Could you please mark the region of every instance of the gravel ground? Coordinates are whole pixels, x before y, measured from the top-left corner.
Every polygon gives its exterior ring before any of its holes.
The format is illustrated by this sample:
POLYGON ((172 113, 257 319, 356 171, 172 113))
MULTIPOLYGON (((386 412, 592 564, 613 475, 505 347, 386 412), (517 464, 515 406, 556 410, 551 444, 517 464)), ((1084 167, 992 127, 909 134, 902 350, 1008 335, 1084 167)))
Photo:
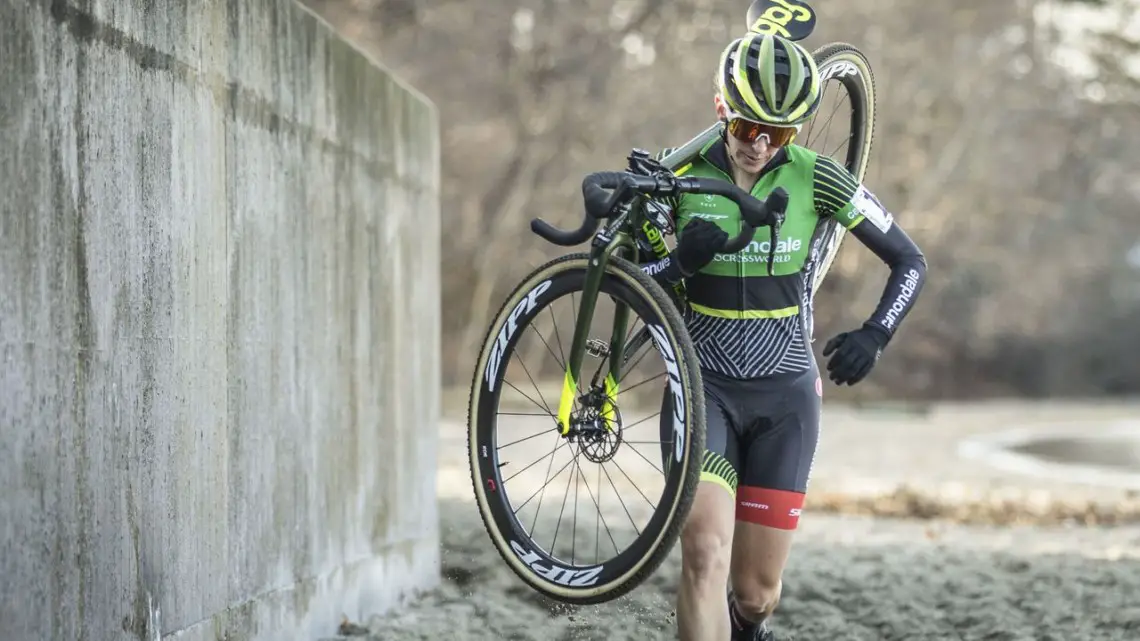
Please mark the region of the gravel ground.
MULTIPOLYGON (((965 440, 1014 428, 1092 433, 1140 416, 1138 404, 1000 404, 928 407, 917 411, 833 408, 827 413, 812 487, 785 578, 785 591, 772 625, 780 640, 1031 640, 1140 639, 1140 498, 1135 491, 1078 483, 1063 473, 1015 474, 958 455, 956 448, 965 440)), ((463 418, 446 422, 441 429, 439 471, 443 580, 437 589, 409 598, 403 608, 371 619, 355 632, 377 640, 532 640, 539 641, 676 639, 674 612, 679 566, 679 546, 659 570, 631 594, 607 604, 574 608, 547 602, 517 579, 498 557, 481 525, 470 491, 463 418)))
MULTIPOLYGON (((786 588, 773 625, 781 640, 863 640, 970 639, 1010 640, 1139 639, 1140 629, 1140 527, 990 527, 939 521, 921 521, 837 515, 816 515, 805 519, 786 574, 786 588)), ((537 641, 674 639, 674 602, 679 569, 678 549, 652 578, 631 594, 607 604, 574 608, 548 603, 514 577, 492 549, 472 504, 449 499, 442 504, 443 582, 440 588, 417 597, 400 611, 368 622, 372 640, 532 640, 537 641)))

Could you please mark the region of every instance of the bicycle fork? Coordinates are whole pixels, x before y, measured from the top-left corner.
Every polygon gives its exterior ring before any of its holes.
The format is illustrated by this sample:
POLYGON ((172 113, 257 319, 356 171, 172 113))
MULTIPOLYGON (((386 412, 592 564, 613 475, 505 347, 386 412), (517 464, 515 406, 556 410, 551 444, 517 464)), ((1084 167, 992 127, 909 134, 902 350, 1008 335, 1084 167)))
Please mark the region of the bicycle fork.
MULTIPOLYGON (((582 362, 587 349, 587 342, 606 264, 612 255, 628 242, 623 233, 618 235, 610 241, 599 235, 592 249, 587 267, 578 319, 576 323, 561 394, 558 413, 559 429, 564 437, 571 431, 571 414, 578 391, 582 362)), ((617 301, 608 351, 600 356, 610 358, 609 368, 604 380, 604 398, 601 413, 607 430, 612 430, 616 419, 615 404, 619 391, 626 329, 630 310, 628 305, 617 301)))

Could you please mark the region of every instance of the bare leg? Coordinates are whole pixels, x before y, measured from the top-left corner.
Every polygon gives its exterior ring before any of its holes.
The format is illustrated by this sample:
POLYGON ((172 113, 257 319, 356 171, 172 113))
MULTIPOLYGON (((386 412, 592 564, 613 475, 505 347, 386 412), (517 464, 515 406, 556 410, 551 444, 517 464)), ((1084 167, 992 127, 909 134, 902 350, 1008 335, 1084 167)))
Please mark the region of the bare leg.
POLYGON ((681 641, 729 641, 728 611, 725 596, 725 587, 729 578, 735 513, 735 499, 723 486, 715 482, 701 481, 698 486, 693 505, 681 533, 682 569, 677 606, 679 637, 681 641))
POLYGON ((733 590, 738 610, 743 619, 759 624, 772 614, 779 602, 782 586, 782 574, 788 558, 794 537, 794 530, 782 529, 741 521, 736 524, 731 569, 733 590))

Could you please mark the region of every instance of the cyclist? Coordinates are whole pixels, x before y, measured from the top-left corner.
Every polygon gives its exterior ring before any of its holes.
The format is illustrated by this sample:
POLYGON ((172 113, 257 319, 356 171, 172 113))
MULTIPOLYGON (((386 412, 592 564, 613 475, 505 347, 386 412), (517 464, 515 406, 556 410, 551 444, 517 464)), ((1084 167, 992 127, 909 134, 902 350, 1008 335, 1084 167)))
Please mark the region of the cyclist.
POLYGON ((719 254, 728 238, 740 232, 740 211, 732 201, 717 196, 689 195, 663 201, 672 208, 678 244, 666 257, 643 264, 642 269, 666 286, 683 285, 687 301, 685 320, 701 362, 707 415, 707 447, 695 501, 681 535, 682 573, 676 609, 681 640, 773 639, 766 622, 780 600, 783 572, 803 504, 819 434, 822 382, 812 349, 811 276, 819 258, 821 231, 825 223, 835 220, 890 267, 887 282, 878 305, 863 326, 830 339, 822 350, 831 382, 854 386, 866 377, 912 307, 925 281, 925 256, 871 192, 838 162, 793 143, 801 125, 818 110, 823 84, 811 54, 798 44, 776 35, 751 33, 730 43, 721 53, 714 105, 725 131, 675 174, 724 178, 762 199, 779 185, 790 198, 769 273, 770 230, 758 227, 753 243, 738 254, 719 254))

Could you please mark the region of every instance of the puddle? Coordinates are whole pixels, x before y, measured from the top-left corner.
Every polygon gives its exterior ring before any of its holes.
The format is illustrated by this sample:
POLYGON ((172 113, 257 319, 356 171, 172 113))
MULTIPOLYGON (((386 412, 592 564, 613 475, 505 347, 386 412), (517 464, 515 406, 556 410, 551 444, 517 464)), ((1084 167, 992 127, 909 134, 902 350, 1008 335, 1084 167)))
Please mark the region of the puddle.
POLYGON ((1049 462, 1067 464, 1074 464, 1113 468, 1123 471, 1140 472, 1140 433, 1134 437, 1057 437, 1037 439, 1017 446, 1009 447, 1009 451, 1029 456, 1049 462))
POLYGON ((1079 426, 1063 431, 1048 431, 1025 428, 973 437, 958 444, 958 454, 964 458, 982 462, 993 467, 1015 473, 1069 483, 1087 484, 1130 489, 1140 491, 1140 422, 1110 425, 1102 425, 1092 429, 1087 426, 1079 426))

